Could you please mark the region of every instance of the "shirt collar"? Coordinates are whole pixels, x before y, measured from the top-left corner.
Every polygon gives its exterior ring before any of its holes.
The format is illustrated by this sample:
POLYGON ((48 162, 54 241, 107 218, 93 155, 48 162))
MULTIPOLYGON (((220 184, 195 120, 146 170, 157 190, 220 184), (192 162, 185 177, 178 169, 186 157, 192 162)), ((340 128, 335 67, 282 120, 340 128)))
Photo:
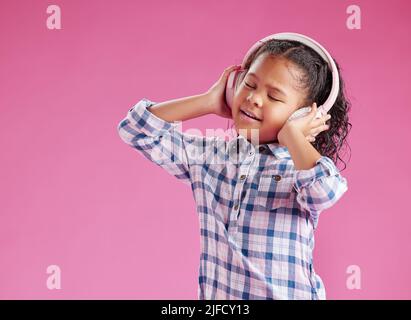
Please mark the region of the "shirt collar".
POLYGON ((287 147, 281 145, 277 142, 272 142, 274 143, 270 143, 266 144, 270 150, 275 156, 277 159, 287 158, 291 159, 291 156, 289 152, 287 147))
MULTIPOLYGON (((258 153, 261 146, 268 148, 271 153, 278 159, 281 159, 286 158, 291 159, 291 156, 289 152, 287 147, 281 145, 277 142, 273 142, 269 143, 265 143, 254 146, 254 149, 256 149, 258 153)), ((230 148, 234 146, 238 143, 240 147, 240 149, 245 151, 253 148, 252 144, 244 137, 241 135, 237 134, 238 135, 228 142, 230 148)))

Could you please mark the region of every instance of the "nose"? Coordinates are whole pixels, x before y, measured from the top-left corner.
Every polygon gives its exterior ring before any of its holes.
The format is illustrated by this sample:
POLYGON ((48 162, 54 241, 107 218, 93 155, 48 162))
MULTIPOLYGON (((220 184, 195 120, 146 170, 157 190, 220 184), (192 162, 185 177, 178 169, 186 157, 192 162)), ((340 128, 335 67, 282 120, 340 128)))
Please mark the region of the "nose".
POLYGON ((255 106, 257 107, 261 107, 262 105, 262 100, 260 96, 259 95, 255 95, 252 93, 250 93, 247 98, 247 101, 251 103, 255 106))

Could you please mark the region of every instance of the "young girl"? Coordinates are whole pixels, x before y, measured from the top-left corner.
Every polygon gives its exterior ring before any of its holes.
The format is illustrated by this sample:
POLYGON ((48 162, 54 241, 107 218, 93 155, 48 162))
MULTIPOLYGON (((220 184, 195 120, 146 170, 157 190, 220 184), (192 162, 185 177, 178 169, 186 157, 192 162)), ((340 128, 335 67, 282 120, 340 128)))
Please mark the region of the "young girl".
POLYGON ((314 119, 318 104, 322 104, 331 90, 331 72, 327 64, 314 50, 299 42, 287 40, 269 40, 243 64, 244 75, 236 91, 231 108, 227 106, 224 95, 229 73, 238 67, 227 68, 219 79, 206 93, 156 104, 143 97, 117 126, 122 140, 184 183, 191 186, 200 222, 201 246, 198 299, 326 299, 326 294, 322 280, 315 272, 313 264, 314 232, 321 212, 336 203, 347 190, 347 183, 333 162, 347 135, 349 103, 344 94, 344 84, 340 75, 340 88, 337 99, 329 113, 320 119, 314 119), (178 122, 212 113, 233 120, 237 136, 227 142, 222 138, 191 135, 176 130, 178 122), (307 116, 291 121, 286 121, 298 108, 312 105, 312 110, 307 116), (257 144, 251 137, 257 131, 259 138, 257 144))

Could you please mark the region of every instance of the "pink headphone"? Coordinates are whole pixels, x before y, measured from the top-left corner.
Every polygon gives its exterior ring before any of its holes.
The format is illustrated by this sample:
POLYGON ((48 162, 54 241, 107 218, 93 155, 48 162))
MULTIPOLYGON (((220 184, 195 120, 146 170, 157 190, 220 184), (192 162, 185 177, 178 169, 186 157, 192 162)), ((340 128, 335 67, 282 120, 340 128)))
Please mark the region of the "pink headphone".
MULTIPOLYGON (((308 46, 314 50, 326 61, 332 72, 332 89, 327 99, 322 106, 318 106, 317 111, 316 118, 320 118, 330 110, 337 98, 339 90, 339 74, 333 59, 324 47, 314 40, 304 35, 296 33, 277 33, 264 38, 255 43, 249 50, 245 56, 241 65, 241 69, 234 70, 228 76, 225 95, 227 105, 231 108, 235 91, 239 83, 240 76, 244 71, 245 64, 249 56, 266 42, 272 39, 285 40, 291 40, 300 42, 308 46)), ((288 121, 305 116, 311 111, 311 107, 305 107, 298 110, 291 115, 288 121)))

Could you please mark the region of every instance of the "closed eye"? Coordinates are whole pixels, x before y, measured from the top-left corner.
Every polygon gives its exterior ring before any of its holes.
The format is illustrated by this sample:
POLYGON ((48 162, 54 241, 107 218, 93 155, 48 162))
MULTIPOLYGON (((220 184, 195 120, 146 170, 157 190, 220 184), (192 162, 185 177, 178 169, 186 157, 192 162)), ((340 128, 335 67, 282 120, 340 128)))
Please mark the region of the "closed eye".
MULTIPOLYGON (((281 102, 283 101, 274 98, 269 95, 268 94, 269 99, 274 100, 272 101, 277 101, 281 102)), ((246 82, 244 82, 246 86, 247 87, 251 89, 256 89, 250 85, 246 82)))

